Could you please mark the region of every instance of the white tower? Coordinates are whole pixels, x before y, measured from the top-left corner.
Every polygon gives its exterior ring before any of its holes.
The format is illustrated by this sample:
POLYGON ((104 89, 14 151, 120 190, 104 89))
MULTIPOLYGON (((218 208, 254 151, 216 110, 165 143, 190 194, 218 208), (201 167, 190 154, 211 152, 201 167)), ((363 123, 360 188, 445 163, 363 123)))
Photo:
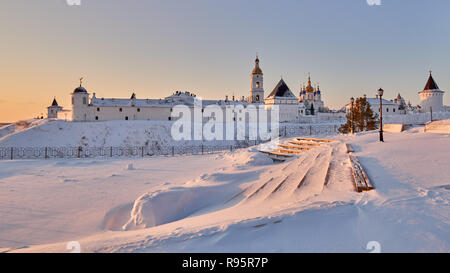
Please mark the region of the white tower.
POLYGON ((264 103, 264 98, 263 79, 263 75, 262 71, 259 66, 259 59, 257 55, 255 62, 255 67, 252 72, 251 85, 250 103, 264 103))
POLYGON ((82 88, 82 78, 81 77, 80 82, 80 86, 76 88, 72 94, 72 107, 73 121, 87 121, 88 119, 88 115, 89 95, 87 91, 83 86, 82 88))
POLYGON ((62 107, 59 106, 56 100, 56 98, 54 98, 54 99, 51 106, 47 107, 48 111, 47 119, 57 118, 58 117, 57 113, 62 110, 62 107))
POLYGON ((444 91, 440 90, 438 86, 434 80, 430 70, 430 75, 425 87, 424 90, 419 92, 420 97, 420 101, 421 111, 426 112, 432 112, 430 111, 437 112, 444 111, 443 101, 443 97, 444 91))

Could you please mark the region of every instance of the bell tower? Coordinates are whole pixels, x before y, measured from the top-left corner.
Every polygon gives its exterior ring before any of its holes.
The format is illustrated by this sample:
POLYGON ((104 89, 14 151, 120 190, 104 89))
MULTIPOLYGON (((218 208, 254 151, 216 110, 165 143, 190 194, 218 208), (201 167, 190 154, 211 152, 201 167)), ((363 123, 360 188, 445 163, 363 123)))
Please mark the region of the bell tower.
POLYGON ((73 114, 72 120, 75 121, 87 121, 89 118, 88 114, 89 108, 89 95, 87 91, 83 86, 82 88, 82 82, 83 78, 80 78, 80 86, 75 89, 72 94, 72 116, 73 114))
POLYGON ((262 71, 259 66, 259 59, 257 55, 255 61, 255 66, 252 72, 251 81, 251 86, 250 103, 264 103, 264 98, 263 79, 263 75, 262 71))

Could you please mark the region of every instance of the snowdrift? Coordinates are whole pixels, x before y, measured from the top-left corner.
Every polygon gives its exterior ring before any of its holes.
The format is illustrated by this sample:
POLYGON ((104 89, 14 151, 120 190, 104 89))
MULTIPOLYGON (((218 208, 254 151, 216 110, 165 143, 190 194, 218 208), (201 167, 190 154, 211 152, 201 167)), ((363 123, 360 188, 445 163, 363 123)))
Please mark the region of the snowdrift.
POLYGON ((249 167, 273 165, 273 162, 266 156, 258 152, 256 148, 240 149, 234 152, 227 152, 215 156, 215 160, 219 159, 233 162, 232 166, 238 171, 233 173, 221 172, 216 172, 202 175, 191 181, 186 181, 185 187, 175 187, 164 190, 157 190, 153 192, 148 192, 141 195, 132 203, 124 204, 113 209, 105 215, 103 222, 103 227, 108 230, 132 230, 152 227, 215 211, 219 211, 232 206, 243 200, 244 196, 237 197, 237 193, 242 195, 242 189, 243 185, 250 181, 253 181, 259 177, 259 172, 251 171, 244 171, 249 167), (232 201, 230 198, 235 195, 232 201))
POLYGON ((147 193, 141 196, 135 201, 132 209, 130 219, 122 227, 123 230, 129 230, 152 227, 168 223, 186 218, 202 209, 217 203, 221 203, 225 200, 226 196, 222 190, 212 187, 200 187, 198 188, 186 189, 184 188, 176 189, 166 192, 147 193))
POLYGON ((170 128, 170 124, 161 122, 139 121, 128 122, 124 121, 92 122, 68 122, 60 120, 49 120, 49 121, 19 132, 8 135, 0 140, 0 146, 7 147, 77 147, 81 146, 96 147, 113 146, 117 147, 126 146, 146 146, 152 140, 161 142, 163 145, 171 140, 169 136, 170 128))
POLYGON ((450 119, 446 119, 448 120, 442 120, 430 122, 425 125, 425 131, 428 132, 435 133, 450 134, 450 119))
POLYGON ((114 209, 105 215, 104 228, 108 230, 124 231, 150 228, 183 220, 216 214, 223 219, 229 214, 247 214, 263 215, 268 211, 273 211, 273 206, 289 208, 292 204, 312 198, 321 194, 326 187, 327 172, 331 166, 335 172, 341 165, 345 170, 346 165, 333 163, 332 152, 340 155, 335 157, 340 161, 345 160, 345 145, 339 142, 335 142, 304 153, 301 158, 294 160, 282 168, 274 172, 261 174, 265 166, 276 165, 267 155, 258 152, 256 148, 252 148, 231 153, 229 152, 216 156, 234 163, 235 172, 220 172, 205 174, 192 181, 187 181, 184 187, 177 187, 145 193, 138 197, 133 203, 125 204, 114 209), (258 172, 246 170, 255 166, 264 167, 258 172))
POLYGON ((403 124, 384 124, 383 127, 383 131, 388 132, 396 133, 397 132, 402 132, 405 128, 403 124))
POLYGON ((0 140, 3 137, 12 133, 15 131, 15 124, 9 124, 11 125, 2 126, 0 129, 0 140))
POLYGON ((26 120, 20 121, 1 127, 0 128, 0 144, 2 138, 9 135, 26 130, 33 127, 41 125, 48 122, 50 120, 46 119, 29 119, 31 120, 26 120))

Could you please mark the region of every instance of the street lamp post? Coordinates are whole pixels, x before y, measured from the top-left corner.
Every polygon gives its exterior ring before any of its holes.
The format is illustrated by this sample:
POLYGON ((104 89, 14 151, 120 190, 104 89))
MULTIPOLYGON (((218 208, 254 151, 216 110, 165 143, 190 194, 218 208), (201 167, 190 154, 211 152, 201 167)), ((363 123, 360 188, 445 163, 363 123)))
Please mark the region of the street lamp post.
POLYGON ((384 91, 381 87, 378 91, 378 93, 380 101, 380 132, 379 130, 380 135, 379 138, 380 142, 384 142, 383 135, 383 130, 382 115, 383 111, 382 110, 382 98, 384 91))
POLYGON ((353 118, 354 120, 353 111, 354 103, 354 99, 352 96, 350 100, 351 102, 351 114, 350 112, 351 116, 351 127, 350 129, 352 135, 354 132, 354 123, 353 118))

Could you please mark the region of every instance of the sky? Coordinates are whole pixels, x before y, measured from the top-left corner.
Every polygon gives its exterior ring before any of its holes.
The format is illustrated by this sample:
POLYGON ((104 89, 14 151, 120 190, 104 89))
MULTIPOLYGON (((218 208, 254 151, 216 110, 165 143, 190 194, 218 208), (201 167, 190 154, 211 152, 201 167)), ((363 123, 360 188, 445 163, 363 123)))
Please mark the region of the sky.
POLYGON ((367 0, 229 0, 225 1, 207 0, 81 0, 81 6, 69 6, 66 0, 0 0, 0 122, 11 122, 46 114, 46 109, 55 97, 61 106, 70 108, 70 94, 79 84, 79 78, 84 77, 83 86, 98 97, 130 97, 134 91, 138 98, 163 98, 178 90, 192 92, 205 99, 223 99, 225 95, 248 96, 250 89, 250 75, 258 52, 263 73, 266 97, 282 77, 296 95, 310 73, 313 84, 319 83, 325 105, 333 109, 339 109, 348 102, 350 97, 373 96, 380 86, 385 90, 385 98, 392 99, 399 93, 414 105, 419 103, 418 91, 424 88, 430 69, 440 88, 445 91, 444 104, 450 105, 450 16, 450 0, 381 0, 381 5, 368 5, 367 0))

